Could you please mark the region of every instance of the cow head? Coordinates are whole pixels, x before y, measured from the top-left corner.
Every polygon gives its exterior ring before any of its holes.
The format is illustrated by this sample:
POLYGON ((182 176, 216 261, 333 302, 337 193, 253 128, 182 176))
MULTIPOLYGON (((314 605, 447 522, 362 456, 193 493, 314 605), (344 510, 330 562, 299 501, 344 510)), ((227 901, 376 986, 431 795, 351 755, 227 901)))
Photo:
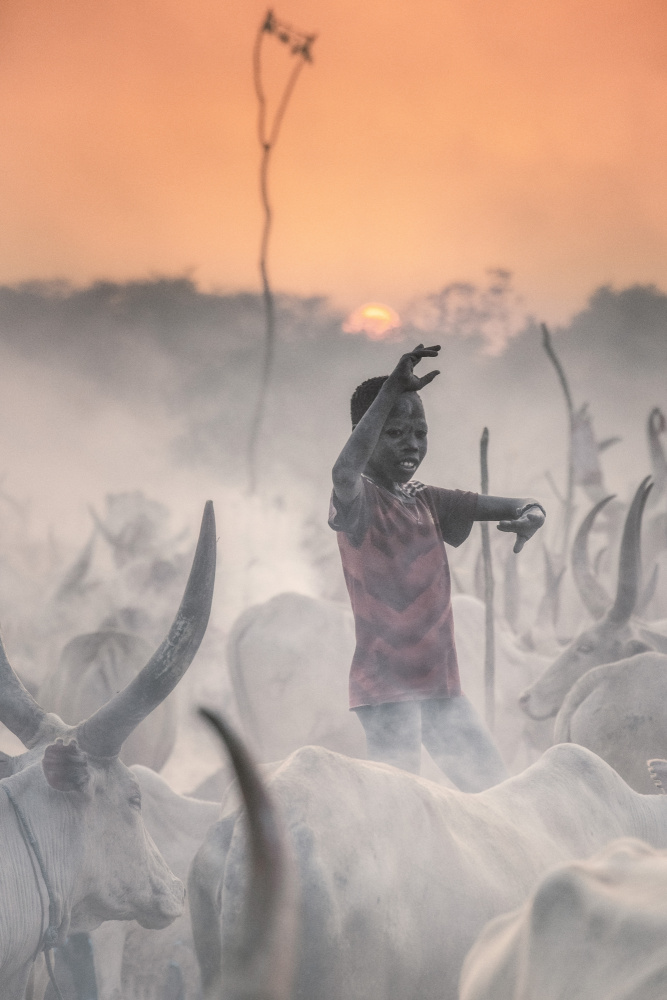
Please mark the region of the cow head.
MULTIPOLYGON (((583 579, 586 585, 587 605, 596 618, 603 615, 597 623, 581 632, 546 671, 521 696, 520 705, 532 719, 542 720, 556 715, 567 693, 575 682, 592 667, 626 658, 651 649, 631 620, 637 602, 640 572, 640 541, 642 514, 651 486, 648 476, 639 486, 626 517, 621 545, 616 598, 604 611, 604 592, 598 587, 594 587, 592 575, 585 579, 581 561, 575 570, 581 592, 583 579)), ((612 497, 608 497, 595 506, 579 530, 577 537, 580 543, 583 531, 587 532, 596 514, 612 497)), ((573 565, 578 560, 573 556, 573 565)))
POLYGON ((127 686, 85 721, 70 727, 53 714, 46 714, 22 685, 10 665, 0 641, 0 719, 28 748, 19 757, 0 759, 0 777, 6 777, 44 857, 61 911, 61 932, 89 930, 110 919, 136 919, 147 928, 165 927, 183 911, 184 886, 169 870, 145 828, 141 815, 141 794, 135 776, 118 758, 123 743, 136 726, 170 693, 190 665, 206 630, 212 599, 215 570, 215 526, 212 503, 206 503, 198 544, 182 603, 166 639, 137 676, 127 686))

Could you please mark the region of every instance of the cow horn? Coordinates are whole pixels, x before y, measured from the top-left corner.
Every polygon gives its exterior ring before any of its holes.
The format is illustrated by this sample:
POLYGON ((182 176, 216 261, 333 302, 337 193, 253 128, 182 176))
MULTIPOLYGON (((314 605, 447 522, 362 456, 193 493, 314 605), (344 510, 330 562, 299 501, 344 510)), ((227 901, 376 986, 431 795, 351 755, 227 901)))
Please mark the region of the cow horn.
POLYGON ((611 598, 590 570, 588 559, 588 539, 590 531, 598 513, 613 499, 615 495, 609 495, 597 503, 586 516, 580 525, 572 545, 571 560, 573 577, 582 601, 593 618, 602 619, 611 604, 611 598))
POLYGON ((659 577, 660 563, 655 562, 651 574, 638 598, 636 605, 635 612, 638 617, 643 617, 646 613, 647 609, 655 594, 659 577))
POLYGON ((30 747, 35 736, 46 717, 45 713, 25 688, 9 663, 0 637, 0 720, 26 747, 30 747))
POLYGON ((543 550, 545 569, 545 590, 538 607, 535 623, 539 626, 551 626, 555 628, 558 616, 560 597, 560 587, 565 571, 565 566, 561 566, 558 570, 548 550, 544 544, 543 550))
POLYGON ((258 998, 265 1000, 291 1000, 294 971, 296 924, 295 885, 293 869, 287 850, 282 825, 256 766, 243 743, 218 715, 200 708, 200 715, 214 727, 222 738, 231 758, 247 813, 250 862, 250 875, 245 906, 241 916, 236 944, 225 956, 225 996, 231 1000, 258 998))
POLYGON ((205 506, 197 548, 182 602, 167 637, 150 660, 130 683, 85 721, 77 726, 77 739, 82 749, 93 756, 108 757, 119 755, 123 743, 140 722, 168 696, 188 668, 198 649, 207 627, 212 600, 215 574, 216 540, 215 521, 212 502, 208 501, 205 506))
POLYGON ((667 422, 664 415, 659 407, 654 407, 649 414, 647 430, 648 434, 649 451, 652 465, 656 488, 652 503, 656 501, 656 494, 662 494, 667 484, 667 459, 659 436, 667 431, 667 422))
POLYGON ((638 597, 641 559, 640 544, 642 518, 645 504, 652 487, 651 477, 647 476, 638 487, 627 514, 622 538, 619 561, 619 568, 616 598, 606 617, 609 621, 619 624, 627 621, 633 613, 638 597))

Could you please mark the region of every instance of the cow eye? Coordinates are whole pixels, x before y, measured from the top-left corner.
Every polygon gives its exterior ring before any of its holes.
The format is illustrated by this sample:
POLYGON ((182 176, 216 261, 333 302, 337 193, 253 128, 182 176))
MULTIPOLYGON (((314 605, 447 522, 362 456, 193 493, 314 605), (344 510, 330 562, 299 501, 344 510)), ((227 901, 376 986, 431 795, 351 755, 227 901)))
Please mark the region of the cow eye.
POLYGON ((140 791, 136 791, 130 795, 129 799, 129 803, 132 807, 137 809, 141 809, 142 800, 140 791))
POLYGON ((577 651, 584 654, 587 654, 593 651, 594 645, 589 641, 584 641, 579 643, 577 647, 577 651))

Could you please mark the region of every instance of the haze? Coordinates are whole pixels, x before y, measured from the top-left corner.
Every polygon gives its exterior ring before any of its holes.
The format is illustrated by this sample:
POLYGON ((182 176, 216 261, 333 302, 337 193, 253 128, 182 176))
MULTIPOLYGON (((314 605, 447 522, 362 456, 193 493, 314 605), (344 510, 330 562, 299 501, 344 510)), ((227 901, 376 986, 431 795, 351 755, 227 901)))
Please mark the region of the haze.
MULTIPOLYGON (((407 300, 454 280, 480 281, 487 266, 510 269, 528 309, 553 322, 566 319, 599 284, 663 283, 667 232, 664 125, 667 108, 667 11, 659 0, 612 0, 604 5, 524 0, 402 3, 290 2, 276 14, 318 37, 289 109, 271 169, 275 217, 272 269, 275 285, 290 293, 328 296, 347 310, 366 300, 385 300, 400 311, 407 300)), ((199 0, 183 3, 8 0, 0 22, 0 109, 3 127, 0 281, 63 277, 75 282, 188 272, 206 288, 255 288, 258 229, 256 110, 250 62, 253 38, 265 11, 264 4, 199 0)), ((287 50, 274 46, 275 74, 287 69, 287 50)))

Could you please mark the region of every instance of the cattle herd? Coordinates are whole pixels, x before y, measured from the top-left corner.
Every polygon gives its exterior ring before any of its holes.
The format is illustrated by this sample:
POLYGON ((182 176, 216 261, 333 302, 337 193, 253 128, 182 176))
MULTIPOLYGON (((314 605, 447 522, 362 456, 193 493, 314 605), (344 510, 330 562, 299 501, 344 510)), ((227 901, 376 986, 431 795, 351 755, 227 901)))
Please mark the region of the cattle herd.
MULTIPOLYGON (((18 753, 0 753, 0 1000, 666 1000, 667 986, 667 469, 664 416, 656 407, 647 421, 652 475, 636 486, 627 506, 606 495, 590 496, 581 511, 567 567, 547 553, 547 583, 534 622, 517 625, 515 563, 503 582, 506 615, 495 615, 495 735, 512 777, 473 795, 454 790, 426 757, 420 777, 364 759, 363 732, 347 705, 347 672, 354 645, 354 623, 346 604, 285 592, 243 611, 227 635, 228 707, 240 735, 210 706, 203 706, 195 725, 212 728, 226 753, 192 794, 180 794, 159 774, 179 744, 173 692, 194 660, 207 629, 216 573, 216 533, 212 502, 205 507, 198 541, 178 611, 174 602, 159 645, 133 627, 141 608, 119 608, 97 630, 64 635, 56 666, 35 684, 9 663, 13 650, 0 642, 0 721, 18 753)), ((455 563, 454 623, 464 690, 483 713, 484 606, 455 563)), ((153 553, 132 579, 174 600, 177 559, 153 553)), ((76 600, 87 590, 92 541, 55 592, 54 601, 76 600)), ((124 573, 140 536, 110 530, 96 517, 96 529, 114 546, 117 572, 124 573)))

